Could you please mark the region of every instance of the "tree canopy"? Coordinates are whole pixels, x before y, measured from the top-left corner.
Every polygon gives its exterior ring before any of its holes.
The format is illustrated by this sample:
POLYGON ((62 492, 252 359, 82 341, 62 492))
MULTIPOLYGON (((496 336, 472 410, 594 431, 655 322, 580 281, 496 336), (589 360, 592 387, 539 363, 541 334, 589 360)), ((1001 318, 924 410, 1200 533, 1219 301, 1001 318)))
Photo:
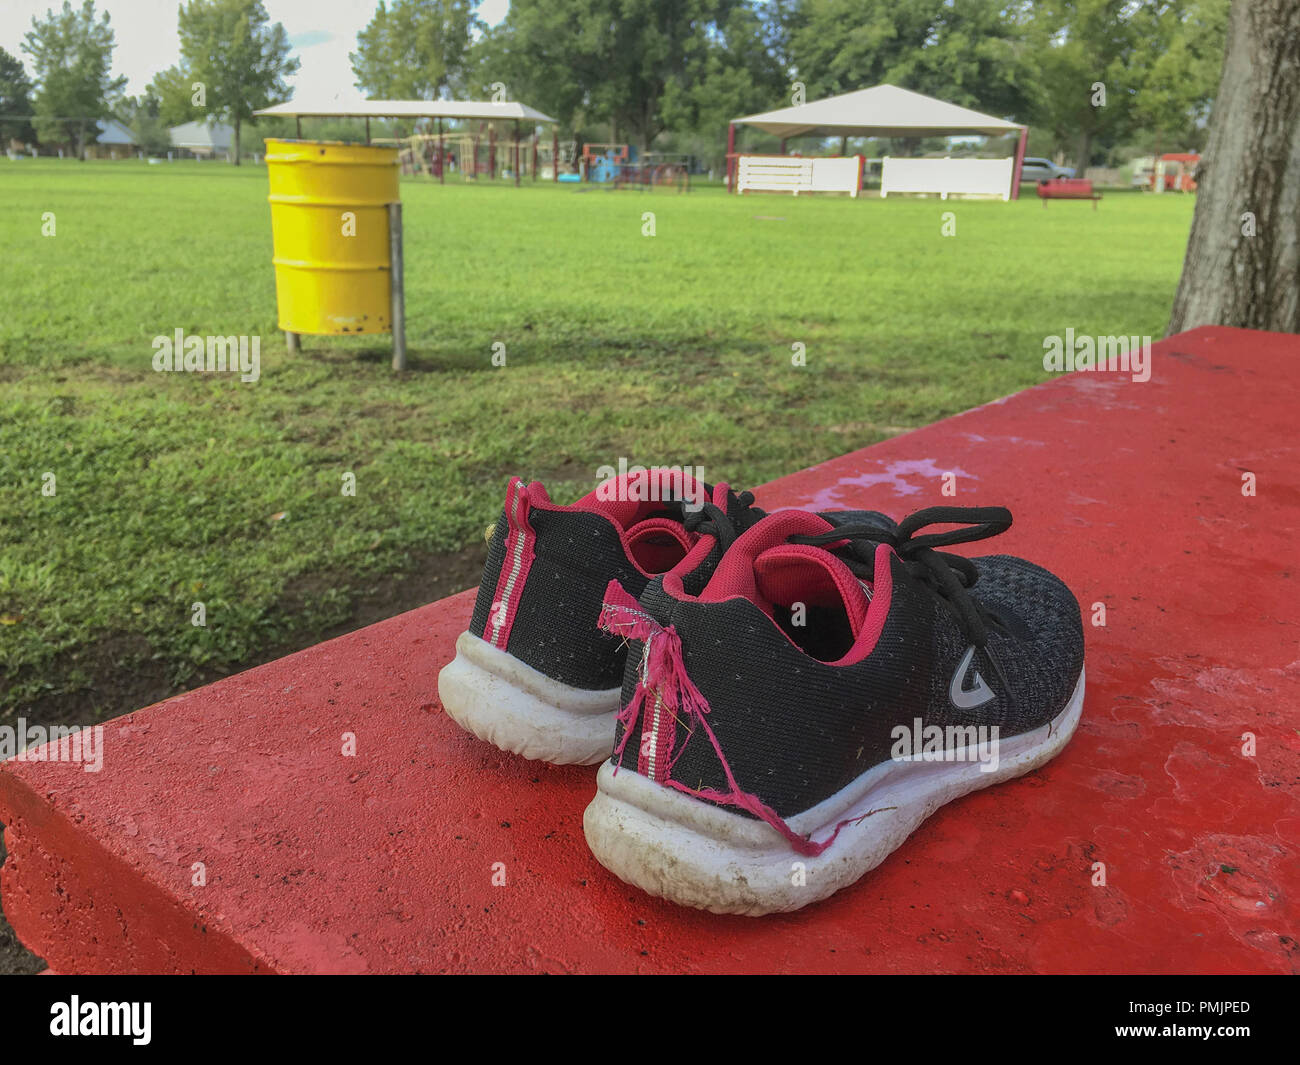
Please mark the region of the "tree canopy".
POLYGON ((85 0, 80 9, 65 0, 59 12, 48 11, 43 21, 33 18, 32 29, 26 32, 22 48, 31 58, 35 74, 34 114, 36 131, 43 141, 75 143, 79 155, 84 157, 86 144, 96 139, 95 121, 110 115, 127 79, 112 76, 112 56, 116 39, 106 12, 97 18, 93 0, 85 0))

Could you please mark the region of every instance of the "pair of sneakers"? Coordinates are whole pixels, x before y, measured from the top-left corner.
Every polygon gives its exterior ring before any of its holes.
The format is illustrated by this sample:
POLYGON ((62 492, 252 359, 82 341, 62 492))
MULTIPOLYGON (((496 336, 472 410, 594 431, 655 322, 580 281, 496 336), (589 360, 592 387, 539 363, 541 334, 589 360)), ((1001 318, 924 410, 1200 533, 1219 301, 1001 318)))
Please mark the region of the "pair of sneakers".
POLYGON ((1083 636, 1078 603, 1058 577, 1011 556, 961 557, 938 549, 996 535, 1012 524, 1005 508, 928 507, 897 523, 879 512, 761 511, 750 493, 702 483, 675 469, 613 478, 570 507, 554 504, 541 484, 511 480, 502 516, 488 532, 489 555, 469 628, 438 680, 442 705, 463 728, 505 750, 556 763, 602 763, 583 827, 595 858, 623 880, 672 901, 721 913, 759 914, 797 909, 849 885, 879 863, 940 805, 971 791, 1031 771, 1062 750, 1078 724, 1084 693, 1083 636))

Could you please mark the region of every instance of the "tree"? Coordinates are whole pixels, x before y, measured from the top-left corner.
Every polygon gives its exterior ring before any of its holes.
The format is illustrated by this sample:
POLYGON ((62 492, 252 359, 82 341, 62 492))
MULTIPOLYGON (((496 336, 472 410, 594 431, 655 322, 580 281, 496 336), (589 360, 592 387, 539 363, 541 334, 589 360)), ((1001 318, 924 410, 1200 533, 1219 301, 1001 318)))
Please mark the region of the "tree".
POLYGON ((272 24, 260 0, 192 0, 179 11, 179 30, 182 60, 181 69, 192 82, 200 82, 209 115, 233 125, 233 163, 240 165, 242 123, 254 121, 253 111, 289 98, 284 79, 298 70, 299 60, 290 57, 287 34, 280 22, 272 24))
POLYGON ((349 57, 358 88, 375 99, 438 99, 444 91, 464 88, 472 31, 483 26, 473 13, 474 0, 393 0, 390 7, 382 0, 369 24, 358 35, 357 50, 349 57))
POLYGON ((1147 26, 1141 34, 1146 55, 1139 64, 1143 74, 1133 105, 1133 124, 1160 150, 1190 150, 1203 145, 1208 118, 1223 62, 1229 0, 1183 0, 1145 9, 1142 14, 1147 26))
MULTIPOLYGON (((483 62, 476 74, 479 83, 503 82, 512 98, 522 98, 555 116, 570 129, 585 121, 609 121, 613 139, 624 138, 646 148, 666 126, 664 102, 674 81, 686 85, 707 66, 709 37, 726 38, 729 17, 743 5, 736 0, 513 0, 506 20, 487 36, 478 52, 483 62)), ((714 59, 727 66, 715 50, 714 59)))
POLYGON ((32 29, 26 33, 22 47, 32 58, 36 84, 34 110, 37 131, 42 139, 64 140, 75 143, 78 157, 84 160, 86 144, 96 138, 95 121, 110 116, 112 106, 127 81, 123 76, 115 79, 110 75, 115 39, 107 12, 97 20, 93 0, 86 0, 78 11, 66 0, 60 12, 47 11, 45 21, 32 20, 32 29))
POLYGON ((1206 151, 1208 171, 1200 185, 1192 229, 1169 328, 1174 333, 1207 323, 1300 333, 1300 116, 1300 5, 1293 0, 1236 0, 1231 7, 1222 75, 1214 105, 1206 151))
POLYGON ((136 144, 148 154, 163 154, 171 147, 167 129, 161 117, 161 100, 151 88, 146 88, 146 92, 137 97, 127 97, 118 108, 118 115, 132 131, 136 144))
POLYGON ((178 66, 172 66, 156 74, 145 91, 158 100, 158 116, 163 125, 169 127, 186 123, 200 117, 206 117, 207 111, 194 103, 196 97, 195 80, 178 66))
POLYGON ((720 12, 714 32, 698 36, 688 44, 684 72, 668 81, 662 97, 663 124, 680 136, 698 135, 690 140, 721 165, 727 127, 735 116, 766 109, 789 91, 789 80, 783 67, 771 51, 769 31, 752 7, 740 4, 724 14, 720 12))
POLYGON ((1083 177, 1097 143, 1115 144, 1133 128, 1134 105, 1150 56, 1142 47, 1153 24, 1139 20, 1147 0, 1047 0, 1034 6, 1029 32, 1034 95, 1030 116, 1033 123, 1048 128, 1062 145, 1072 140, 1077 144, 1073 155, 1078 176, 1083 177))
POLYGON ((35 133, 28 118, 33 112, 31 98, 32 85, 20 60, 0 47, 0 142, 7 144, 10 139, 28 142, 35 138, 35 133))
POLYGON ((1022 40, 1024 36, 1023 4, 984 0, 807 0, 799 5, 782 8, 783 37, 795 78, 804 83, 809 100, 889 83, 965 106, 1002 115, 1022 112, 1028 99, 1022 86, 1027 81, 1022 40))

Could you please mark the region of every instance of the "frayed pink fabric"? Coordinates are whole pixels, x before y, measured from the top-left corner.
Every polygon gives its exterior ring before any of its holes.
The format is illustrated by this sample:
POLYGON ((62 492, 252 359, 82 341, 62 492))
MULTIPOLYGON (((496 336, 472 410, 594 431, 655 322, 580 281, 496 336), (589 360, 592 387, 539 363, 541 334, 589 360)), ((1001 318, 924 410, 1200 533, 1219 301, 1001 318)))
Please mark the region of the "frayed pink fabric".
POLYGON ((635 693, 617 717, 624 730, 613 755, 619 761, 650 696, 658 691, 663 703, 690 732, 697 726, 704 731, 719 760, 730 791, 725 793, 710 789, 693 789, 671 778, 671 771, 682 751, 675 752, 661 783, 690 796, 746 810, 775 829, 802 855, 817 856, 830 846, 842 828, 863 818, 841 821, 827 840, 819 843, 795 833, 774 810, 755 795, 741 789, 707 719, 711 707, 687 674, 680 638, 673 625, 663 626, 638 603, 615 579, 608 584, 598 624, 604 632, 644 642, 643 656, 635 693))

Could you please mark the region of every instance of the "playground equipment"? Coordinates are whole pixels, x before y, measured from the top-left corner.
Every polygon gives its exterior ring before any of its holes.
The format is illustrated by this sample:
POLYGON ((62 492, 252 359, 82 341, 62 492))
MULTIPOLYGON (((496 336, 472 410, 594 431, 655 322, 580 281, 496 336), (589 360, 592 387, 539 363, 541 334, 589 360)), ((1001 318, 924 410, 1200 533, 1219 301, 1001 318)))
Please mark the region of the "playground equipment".
POLYGON ((614 183, 619 168, 627 165, 636 158, 636 147, 625 144, 588 143, 583 146, 582 157, 582 173, 585 181, 595 184, 614 183))
POLYGON ((259 110, 254 114, 296 118, 300 133, 302 117, 348 117, 366 120, 366 141, 370 144, 370 119, 375 118, 436 122, 435 128, 403 141, 386 141, 396 149, 406 149, 403 158, 406 173, 425 172, 443 182, 452 166, 477 178, 483 173, 481 152, 486 142, 488 176, 511 175, 518 186, 523 169, 528 169, 534 181, 539 175, 539 161, 544 152, 536 127, 552 125, 551 179, 559 179, 554 160, 559 154, 555 132, 556 120, 517 101, 373 100, 352 99, 342 103, 338 97, 313 103, 290 102, 259 110), (444 129, 444 121, 478 123, 478 143, 473 142, 474 130, 444 129), (500 138, 499 126, 511 130, 511 140, 500 138), (521 127, 534 129, 531 140, 521 136, 521 127))
POLYGON ((401 221, 396 152, 390 148, 326 142, 267 139, 266 146, 279 326, 284 331, 290 353, 298 351, 300 335, 348 335, 393 332, 395 368, 404 365, 405 352, 401 265, 401 221))
POLYGON ((1197 185, 1195 174, 1201 159, 1198 153, 1168 153, 1161 156, 1156 162, 1150 178, 1150 187, 1155 192, 1176 191, 1185 192, 1195 192, 1197 185))
POLYGON ((689 170, 690 156, 682 154, 660 153, 646 153, 641 157, 634 145, 589 143, 582 148, 582 173, 585 180, 593 184, 606 184, 615 189, 629 187, 646 190, 658 186, 670 186, 689 193, 689 170))
POLYGON ((416 133, 404 138, 390 138, 376 141, 397 148, 402 176, 425 175, 444 183, 448 174, 457 175, 463 180, 512 178, 517 174, 530 180, 557 180, 572 169, 575 147, 571 142, 561 146, 554 132, 548 144, 537 133, 525 138, 505 138, 492 123, 481 123, 475 128, 416 133))

